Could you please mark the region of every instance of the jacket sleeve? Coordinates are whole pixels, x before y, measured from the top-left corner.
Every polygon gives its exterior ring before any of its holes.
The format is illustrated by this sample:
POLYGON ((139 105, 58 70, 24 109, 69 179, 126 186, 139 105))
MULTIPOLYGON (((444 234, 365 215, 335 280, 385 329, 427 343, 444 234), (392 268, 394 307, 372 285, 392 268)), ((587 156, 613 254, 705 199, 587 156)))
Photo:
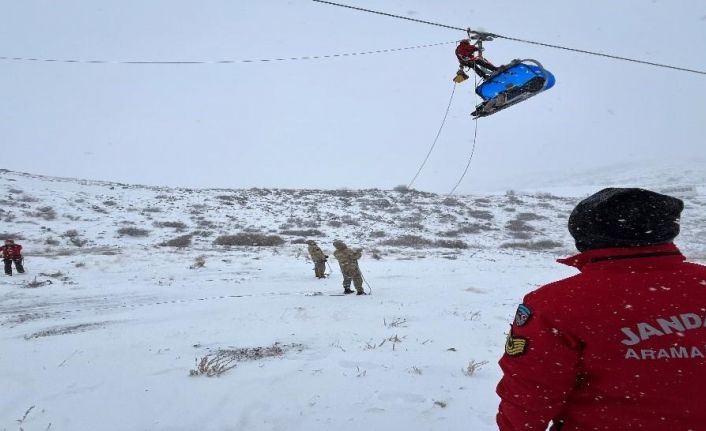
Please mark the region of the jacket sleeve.
POLYGON ((550 421, 557 417, 577 379, 577 366, 581 352, 581 344, 578 338, 564 332, 553 323, 551 305, 534 297, 531 293, 525 299, 518 312, 507 339, 505 353, 499 363, 504 374, 497 388, 497 392, 501 399, 497 420, 500 431, 545 431, 550 421), (524 321, 519 311, 523 307, 523 312, 530 313, 524 321))

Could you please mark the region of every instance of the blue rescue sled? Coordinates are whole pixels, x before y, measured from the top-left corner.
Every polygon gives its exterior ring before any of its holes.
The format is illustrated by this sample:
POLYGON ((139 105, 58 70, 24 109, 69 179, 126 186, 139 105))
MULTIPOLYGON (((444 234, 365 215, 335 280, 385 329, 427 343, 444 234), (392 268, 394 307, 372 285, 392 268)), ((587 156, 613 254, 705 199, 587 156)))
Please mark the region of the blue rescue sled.
POLYGON ((554 86, 555 82, 554 75, 542 67, 538 61, 530 59, 514 60, 509 64, 500 68, 476 88, 476 92, 484 101, 478 105, 471 115, 475 118, 488 116, 540 93, 554 86))

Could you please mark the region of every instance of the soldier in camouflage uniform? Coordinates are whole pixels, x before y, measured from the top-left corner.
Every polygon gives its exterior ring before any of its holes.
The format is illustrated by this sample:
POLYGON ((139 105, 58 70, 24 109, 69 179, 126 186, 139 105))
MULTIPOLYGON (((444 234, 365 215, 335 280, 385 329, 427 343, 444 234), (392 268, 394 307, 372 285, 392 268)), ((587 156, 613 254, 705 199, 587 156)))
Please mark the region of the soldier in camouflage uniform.
POLYGON ((314 270, 316 278, 325 278, 326 263, 328 256, 324 254, 320 248, 315 241, 311 240, 307 240, 306 243, 308 246, 308 252, 311 258, 315 265, 314 270))
POLYGON ((366 294, 363 289, 363 281, 362 274, 358 265, 358 259, 360 259, 362 254, 362 249, 351 249, 342 241, 336 240, 332 243, 336 249, 333 256, 338 260, 343 278, 344 294, 349 294, 354 292, 350 289, 351 281, 353 282, 358 295, 364 295, 366 294))

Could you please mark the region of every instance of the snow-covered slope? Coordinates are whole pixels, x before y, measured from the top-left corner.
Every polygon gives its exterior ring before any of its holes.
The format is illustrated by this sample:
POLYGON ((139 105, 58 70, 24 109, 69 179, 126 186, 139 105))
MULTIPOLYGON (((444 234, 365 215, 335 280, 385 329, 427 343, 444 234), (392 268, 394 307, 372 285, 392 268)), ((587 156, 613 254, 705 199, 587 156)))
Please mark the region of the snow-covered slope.
MULTIPOLYGON (((28 274, 3 278, 0 287, 0 382, 0 429, 138 430, 311 430, 404 429, 493 430, 497 401, 493 390, 501 372, 496 365, 511 316, 520 297, 540 284, 575 273, 553 262, 556 256, 574 252, 565 227, 567 215, 586 189, 558 196, 543 192, 453 197, 423 193, 374 190, 200 190, 157 188, 0 172, 0 235, 15 237, 25 248, 28 274), (335 237, 365 250, 361 265, 371 297, 329 296, 341 292, 340 274, 333 259, 329 279, 315 280, 302 241, 314 237, 328 253, 335 237), (216 378, 189 375, 202 360, 220 352, 238 365, 216 378), (251 241, 270 240, 277 246, 226 246, 245 233, 251 241)), ((646 185, 659 186, 659 178, 671 178, 660 190, 678 191, 686 203, 678 245, 695 261, 706 262, 706 200, 702 185, 689 182, 679 172, 642 177, 646 185)))

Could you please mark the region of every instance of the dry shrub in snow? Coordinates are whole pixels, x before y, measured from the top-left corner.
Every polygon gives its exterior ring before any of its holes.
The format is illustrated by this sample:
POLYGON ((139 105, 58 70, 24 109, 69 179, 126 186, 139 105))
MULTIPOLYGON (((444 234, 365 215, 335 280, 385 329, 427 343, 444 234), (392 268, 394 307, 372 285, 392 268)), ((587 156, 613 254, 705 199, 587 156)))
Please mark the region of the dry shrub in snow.
POLYGON ((190 233, 192 234, 190 235, 194 236, 206 238, 212 236, 214 232, 213 231, 203 230, 196 230, 190 233))
POLYGON ((109 212, 105 209, 97 205, 92 205, 91 208, 93 210, 96 212, 103 214, 108 214, 109 212))
POLYGON ((318 228, 320 225, 320 223, 314 220, 305 220, 300 226, 308 228, 318 228))
POLYGON ((510 235, 513 239, 522 240, 529 240, 532 238, 532 234, 529 232, 511 232, 510 235))
POLYGON ((284 240, 280 237, 276 235, 268 235, 260 233, 255 233, 251 232, 247 233, 242 232, 234 235, 223 235, 216 238, 213 245, 232 246, 276 246, 284 244, 284 240))
POLYGON ((442 202, 443 205, 448 206, 461 206, 464 204, 463 203, 454 198, 450 197, 446 197, 442 202))
POLYGON ((413 230, 423 230, 425 229, 423 224, 416 222, 405 222, 400 224, 400 228, 404 229, 413 230))
POLYGON ((125 227, 118 229, 117 233, 121 236, 140 237, 145 237, 149 235, 149 231, 144 229, 133 227, 125 227))
POLYGON ((195 376, 204 375, 208 377, 215 377, 219 376, 227 371, 236 367, 238 362, 253 361, 271 357, 282 357, 286 351, 295 348, 301 351, 302 346, 297 344, 282 345, 276 342, 271 346, 263 347, 228 349, 220 349, 213 353, 209 353, 196 362, 196 368, 189 371, 190 376, 195 376))
POLYGON ((479 370, 485 365, 488 364, 488 361, 484 361, 476 362, 475 360, 471 360, 465 369, 461 369, 465 376, 471 377, 479 370))
POLYGON ((82 247, 88 243, 88 240, 80 238, 80 234, 77 230, 73 229, 70 229, 72 230, 67 230, 64 234, 60 235, 64 238, 68 238, 71 243, 77 247, 82 247))
POLYGON ((381 230, 377 230, 375 231, 371 231, 368 235, 372 238, 382 238, 387 236, 386 232, 381 230))
POLYGON ((177 247, 182 248, 190 246, 192 241, 192 234, 183 235, 160 243, 160 246, 177 247))
POLYGON ((560 197, 547 192, 538 192, 540 193, 535 193, 534 196, 539 199, 546 200, 560 200, 564 199, 560 197))
POLYGON ((304 237, 319 236, 324 236, 323 232, 316 229, 309 229, 305 230, 283 230, 278 233, 283 235, 298 236, 304 237))
POLYGON ((62 233, 62 237, 67 238, 72 238, 77 237, 80 235, 78 231, 74 229, 70 229, 72 230, 67 230, 63 235, 62 233))
POLYGON ((460 249, 467 249, 468 245, 464 241, 460 240, 437 240, 433 243, 435 247, 443 248, 460 249))
POLYGON ((393 191, 404 193, 410 192, 414 190, 406 185, 398 185, 393 188, 393 191))
POLYGON ((88 331, 88 330, 100 328, 104 326, 106 322, 98 322, 94 323, 88 323, 73 325, 57 327, 48 329, 24 336, 24 340, 29 340, 39 338, 51 336, 70 334, 88 331))
POLYGON ((491 220, 495 217, 493 215, 490 211, 484 210, 468 210, 468 215, 474 218, 480 219, 483 220, 491 220))
POLYGON ((546 219, 546 217, 529 212, 519 212, 515 217, 516 220, 521 221, 532 221, 546 219))
POLYGON ((196 362, 196 368, 189 371, 189 376, 195 376, 204 375, 208 377, 216 377, 237 366, 237 361, 230 353, 230 351, 225 350, 206 355, 196 362))
POLYGON ((458 240, 438 240, 434 241, 415 235, 403 235, 396 238, 389 239, 381 242, 381 245, 416 248, 437 247, 441 248, 464 249, 468 248, 468 246, 464 241, 458 240))
POLYGON ((29 216, 41 218, 47 221, 50 221, 56 219, 57 213, 52 207, 48 206, 40 207, 34 212, 27 213, 29 216))
POLYGON ((196 218, 198 227, 203 229, 214 228, 218 225, 214 222, 213 221, 201 218, 196 218))
POLYGON ((355 226, 360 226, 360 225, 359 221, 356 220, 351 217, 346 215, 341 218, 341 222, 348 225, 355 226))
POLYGON ((193 269, 198 269, 204 267, 206 262, 206 259, 204 255, 200 255, 195 258, 194 264, 193 264, 188 268, 193 269))
POLYGON ((152 224, 156 227, 163 228, 173 228, 177 230, 177 231, 181 231, 185 230, 188 226, 184 223, 179 221, 168 221, 166 222, 155 222, 152 224))
POLYGON ((560 242, 549 240, 540 240, 538 241, 512 242, 500 244, 500 248, 508 248, 521 249, 533 251, 542 251, 554 249, 564 246, 560 242))
POLYGON ((487 225, 483 225, 475 223, 465 223, 460 225, 457 229, 441 232, 439 235, 447 237, 456 237, 462 234, 475 234, 484 231, 494 230, 491 226, 487 225))
POLYGON ((17 201, 21 202, 28 203, 38 202, 40 200, 38 199, 28 195, 24 195, 17 198, 17 201))
POLYGON ((524 221, 519 219, 515 219, 508 221, 505 225, 506 229, 512 232, 531 232, 535 231, 534 227, 528 224, 524 221))
POLYGON ((35 276, 34 280, 28 282, 23 285, 22 287, 27 288, 35 288, 42 287, 44 286, 53 284, 51 280, 37 281, 37 279, 35 276))
POLYGON ((79 237, 72 237, 68 239, 74 246, 78 247, 82 247, 89 243, 87 239, 83 239, 79 237))
POLYGON ((15 233, 4 232, 0 233, 0 240, 12 239, 15 240, 24 240, 25 238, 24 236, 19 233, 15 233))
POLYGON ((60 243, 61 242, 51 237, 44 240, 46 245, 54 246, 58 246, 60 243))
POLYGON ((381 245, 392 246, 404 247, 419 248, 431 246, 433 243, 432 241, 422 237, 414 235, 401 235, 400 237, 388 239, 381 242, 381 245))

